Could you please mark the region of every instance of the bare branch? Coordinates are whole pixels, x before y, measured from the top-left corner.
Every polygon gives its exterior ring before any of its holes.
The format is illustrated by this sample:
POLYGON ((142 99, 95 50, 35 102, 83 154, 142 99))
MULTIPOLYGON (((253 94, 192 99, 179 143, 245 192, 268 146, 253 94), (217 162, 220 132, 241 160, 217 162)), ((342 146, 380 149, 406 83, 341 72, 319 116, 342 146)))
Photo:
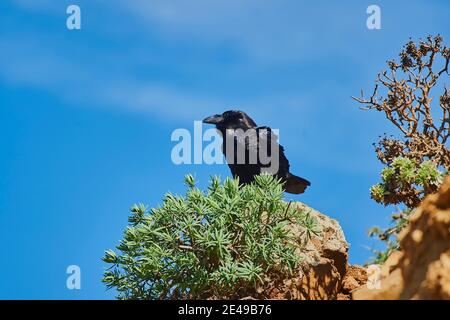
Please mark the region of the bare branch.
MULTIPOLYGON (((420 162, 428 159, 432 160, 439 166, 444 166, 447 170, 450 169, 450 151, 446 144, 450 135, 450 103, 449 92, 445 85, 444 76, 449 74, 450 49, 443 44, 443 38, 439 35, 433 37, 429 35, 425 40, 421 40, 417 43, 410 41, 406 44, 400 54, 400 62, 392 60, 387 62, 388 68, 377 75, 373 94, 365 99, 362 90, 359 98, 351 97, 360 104, 360 108, 364 110, 375 110, 384 112, 387 119, 397 127, 404 136, 406 144, 401 152, 395 149, 403 155, 407 155, 420 162), (444 84, 444 92, 437 101, 430 95, 431 89, 437 85, 439 81, 444 84), (442 118, 434 118, 438 114, 437 109, 441 109, 442 118), (444 66, 436 72, 437 66, 444 66), (377 98, 379 90, 382 94, 377 98)), ((381 143, 377 153, 383 152, 384 147, 381 143)))

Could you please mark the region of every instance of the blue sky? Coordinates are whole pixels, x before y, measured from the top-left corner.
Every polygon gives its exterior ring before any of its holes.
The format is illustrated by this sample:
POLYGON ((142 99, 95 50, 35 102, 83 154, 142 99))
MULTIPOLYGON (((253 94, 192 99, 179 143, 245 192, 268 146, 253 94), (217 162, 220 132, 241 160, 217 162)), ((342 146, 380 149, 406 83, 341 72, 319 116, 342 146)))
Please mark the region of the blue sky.
POLYGON ((372 225, 387 226, 392 208, 384 208, 369 199, 369 187, 378 181, 379 164, 371 145, 383 132, 397 133, 379 113, 360 111, 350 97, 362 89, 371 90, 376 73, 382 69, 386 60, 396 57, 402 45, 409 39, 439 33, 449 42, 448 1, 323 1, 191 0, 129 1, 1 0, 0 5, 0 223, 1 229, 0 298, 49 299, 106 299, 114 297, 114 291, 106 291, 101 279, 105 266, 101 259, 104 251, 117 245, 127 221, 129 207, 136 202, 157 206, 165 192, 183 193, 183 175, 192 171, 203 188, 212 174, 229 175, 227 165, 174 165, 171 161, 171 132, 177 128, 193 129, 193 121, 233 108, 245 110, 260 124, 278 128, 293 172, 310 180, 313 184, 304 195, 286 197, 302 201, 339 221, 351 246, 349 259, 353 263, 363 263, 372 255, 365 247, 379 245, 365 235, 372 225), (80 5, 82 15, 82 30, 69 31, 66 27, 66 7, 71 4, 80 5), (366 29, 366 7, 375 3, 381 7, 382 30, 366 29), (81 267, 81 290, 67 290, 65 268, 73 264, 81 267))

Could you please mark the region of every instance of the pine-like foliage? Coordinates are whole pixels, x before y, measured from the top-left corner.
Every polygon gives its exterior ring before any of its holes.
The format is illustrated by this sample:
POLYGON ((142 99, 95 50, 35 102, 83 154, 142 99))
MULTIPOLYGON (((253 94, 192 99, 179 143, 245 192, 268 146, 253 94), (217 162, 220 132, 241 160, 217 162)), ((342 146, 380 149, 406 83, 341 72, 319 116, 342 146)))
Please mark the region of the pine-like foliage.
POLYGON ((311 236, 320 232, 315 221, 310 215, 283 201, 283 191, 281 182, 269 175, 257 176, 254 183, 240 187, 238 180, 226 179, 223 183, 216 177, 212 178, 208 190, 204 192, 195 187, 195 182, 191 175, 184 177, 188 188, 185 196, 166 195, 161 207, 149 210, 142 204, 134 205, 131 210, 130 225, 125 231, 124 238, 117 247, 118 253, 108 250, 102 259, 112 266, 105 272, 103 280, 109 288, 117 288, 119 299, 198 299, 216 297, 240 297, 252 295, 275 279, 290 275, 299 266, 301 249, 311 236), (289 225, 294 223, 301 226, 304 231, 302 236, 294 236, 289 225))

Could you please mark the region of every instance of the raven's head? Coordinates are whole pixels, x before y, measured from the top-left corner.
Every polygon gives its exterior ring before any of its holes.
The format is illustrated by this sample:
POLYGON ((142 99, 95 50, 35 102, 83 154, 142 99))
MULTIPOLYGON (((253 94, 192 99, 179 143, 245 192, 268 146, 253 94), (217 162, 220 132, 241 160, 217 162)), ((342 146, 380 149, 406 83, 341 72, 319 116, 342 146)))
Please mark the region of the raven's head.
POLYGON ((247 129, 254 128, 258 125, 245 113, 241 111, 237 110, 225 111, 222 115, 218 114, 208 117, 203 120, 203 123, 212 124, 216 125, 216 128, 220 130, 233 129, 241 129, 245 130, 247 129))

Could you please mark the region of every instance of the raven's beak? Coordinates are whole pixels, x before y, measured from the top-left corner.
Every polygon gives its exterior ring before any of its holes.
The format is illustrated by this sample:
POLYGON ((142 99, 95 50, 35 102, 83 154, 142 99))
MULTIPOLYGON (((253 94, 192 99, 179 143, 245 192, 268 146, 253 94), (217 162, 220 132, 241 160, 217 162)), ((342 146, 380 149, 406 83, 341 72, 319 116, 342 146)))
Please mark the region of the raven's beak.
POLYGON ((212 124, 217 124, 223 121, 223 119, 222 115, 217 114, 203 119, 203 123, 212 124))

